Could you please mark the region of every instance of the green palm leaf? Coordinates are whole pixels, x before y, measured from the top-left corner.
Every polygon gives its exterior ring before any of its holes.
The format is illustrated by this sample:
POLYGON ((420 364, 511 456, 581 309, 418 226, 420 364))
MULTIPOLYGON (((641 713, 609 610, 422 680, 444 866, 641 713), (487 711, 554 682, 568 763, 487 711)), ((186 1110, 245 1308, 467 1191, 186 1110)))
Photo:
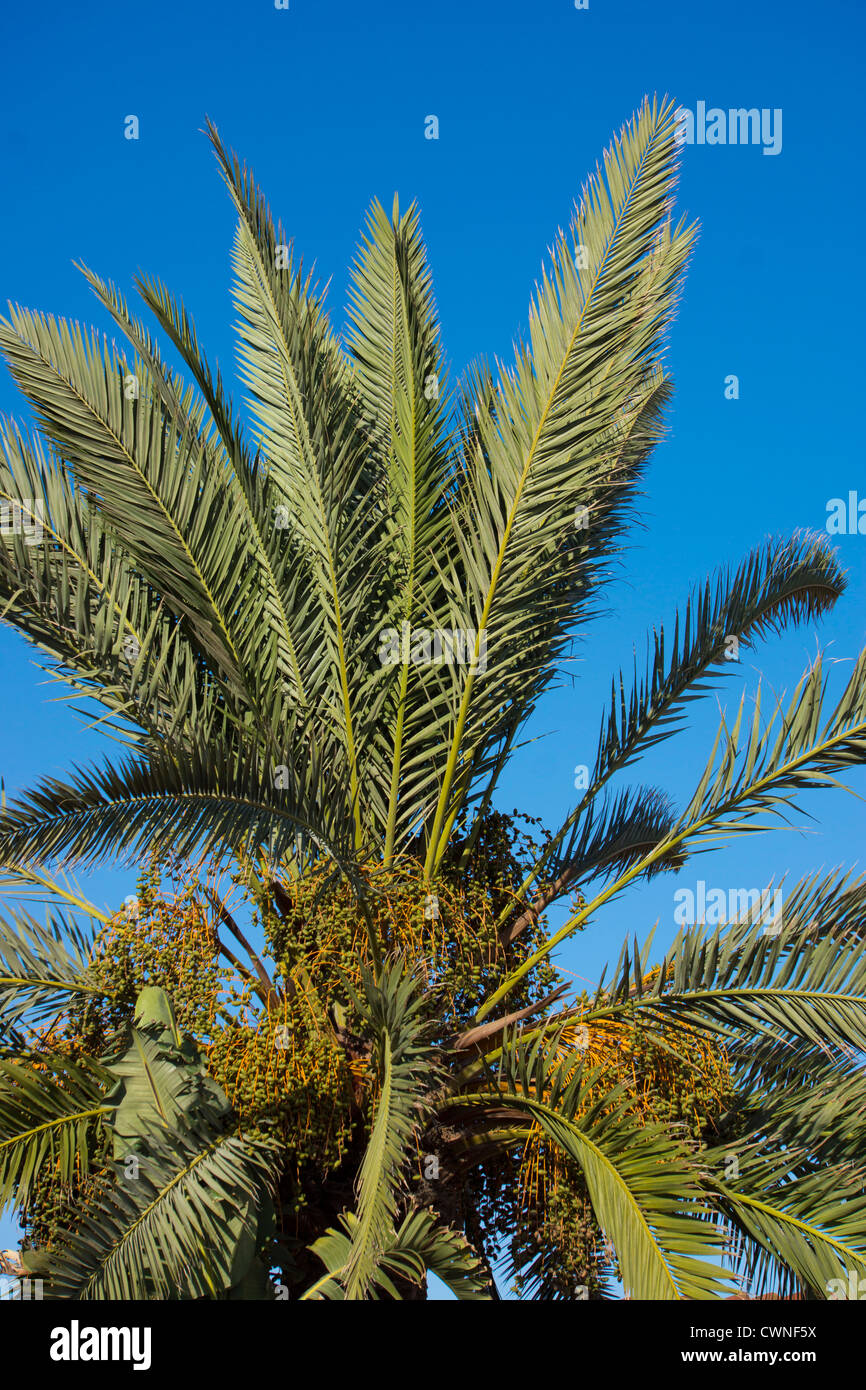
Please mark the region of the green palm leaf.
POLYGON ((107 1109, 102 1093, 109 1076, 103 1067, 86 1057, 76 1064, 62 1054, 41 1052, 12 1061, 0 1061, 0 1210, 10 1202, 18 1209, 26 1208, 33 1189, 48 1181, 66 1185, 87 1171, 93 1147, 92 1128, 105 1120, 107 1109))
POLYGON ((101 993, 88 974, 93 942, 92 935, 65 912, 53 911, 44 926, 21 908, 9 918, 0 917, 0 1017, 7 1026, 24 1021, 31 1025, 53 1019, 67 1004, 70 996, 101 993))
POLYGON ((0 325, 0 341, 15 380, 34 405, 42 425, 113 532, 134 549, 136 564, 178 616, 187 618, 216 675, 229 691, 254 693, 256 672, 261 670, 268 653, 261 640, 260 597, 248 560, 249 540, 232 522, 224 479, 208 463, 201 440, 193 427, 166 420, 149 376, 142 362, 125 363, 94 335, 86 336, 79 327, 12 308, 9 321, 0 325), (137 393, 126 394, 125 381, 130 374, 137 383, 137 393))
MULTIPOLYGON (((846 1189, 846 1174, 840 1166, 823 1163, 806 1173, 791 1176, 791 1157, 782 1151, 740 1147, 737 1177, 726 1180, 719 1178, 712 1184, 722 1210, 731 1222, 734 1233, 732 1248, 738 1254, 742 1269, 759 1290, 772 1281, 790 1289, 792 1276, 798 1286, 826 1299, 835 1279, 847 1287, 849 1275, 866 1276, 866 1195, 846 1189)), ((711 1152, 707 1161, 721 1167, 722 1154, 711 1152)), ((729 1161, 732 1153, 726 1150, 724 1157, 729 1161)))
POLYGON ((401 960, 384 969, 376 982, 366 970, 362 974, 364 994, 358 1000, 359 1009, 374 1033, 381 1088, 369 1140, 358 1175, 357 1223, 345 1269, 346 1299, 364 1298, 369 1290, 382 1251, 387 1248, 399 1198, 406 1152, 419 1122, 425 1092, 436 1078, 436 1069, 422 1042, 425 1026, 415 982, 404 974, 401 960))
POLYGON ((362 429, 347 367, 319 302, 300 268, 295 271, 281 227, 274 227, 266 204, 253 181, 221 143, 213 125, 208 130, 227 186, 240 216, 234 254, 236 306, 238 310, 242 367, 259 428, 259 442, 285 505, 287 525, 303 549, 303 571, 317 598, 313 621, 320 630, 331 676, 331 696, 323 711, 343 740, 349 762, 352 805, 358 841, 362 835, 355 728, 357 695, 347 653, 364 630, 374 573, 371 552, 378 527, 375 473, 371 475, 369 443, 362 429))
POLYGON ((131 1180, 120 1163, 112 1166, 113 1177, 81 1213, 50 1266, 50 1296, 63 1299, 126 1300, 212 1298, 225 1294, 244 1274, 257 1227, 259 1205, 274 1173, 274 1150, 239 1137, 177 1127, 161 1139, 154 1133, 148 1139, 148 1156, 131 1180))
MULTIPOLYGON (((394 1300, 401 1296, 390 1275, 420 1284, 429 1271, 441 1279, 460 1301, 490 1301, 489 1280, 478 1258, 462 1233, 444 1225, 429 1210, 417 1209, 407 1215, 394 1235, 393 1241, 380 1255, 368 1294, 374 1300, 384 1293, 394 1300)), ((331 1228, 310 1247, 326 1267, 328 1274, 320 1279, 303 1295, 303 1299, 324 1299, 342 1302, 346 1297, 342 1280, 349 1265, 358 1230, 358 1219, 353 1213, 344 1213, 340 1219, 341 1230, 331 1228)))
POLYGON ((764 729, 760 688, 755 699, 753 713, 745 737, 742 730, 744 694, 732 729, 723 715, 712 752, 691 801, 670 833, 571 918, 507 978, 478 1011, 478 1022, 532 969, 597 910, 647 871, 679 849, 729 834, 765 828, 752 823, 760 811, 781 819, 794 806, 794 792, 842 784, 832 774, 851 769, 866 760, 866 651, 862 652, 835 708, 825 719, 826 683, 820 658, 802 678, 786 708, 777 707, 764 729))
POLYGON ((693 1158, 660 1126, 646 1124, 629 1112, 628 1103, 614 1077, 583 1066, 582 1053, 573 1053, 559 1060, 554 1042, 543 1036, 526 1042, 511 1034, 503 1046, 491 1089, 458 1095, 450 1104, 462 1108, 489 1108, 498 1126, 504 1113, 536 1122, 555 1146, 578 1164, 584 1175, 595 1216, 616 1250, 626 1291, 631 1297, 660 1300, 719 1297, 729 1273, 698 1258, 720 1248, 722 1237, 708 1222, 710 1209, 702 1196, 693 1158))
MULTIPOLYGON (((449 532, 447 508, 442 504, 452 467, 446 424, 447 407, 445 381, 431 280, 415 205, 400 217, 396 200, 391 220, 378 202, 373 204, 353 274, 348 345, 353 356, 362 407, 373 444, 385 460, 389 512, 387 562, 394 570, 394 611, 383 613, 383 627, 416 622, 431 629, 446 625, 437 566, 449 532)), ((393 745, 385 844, 386 860, 393 854, 398 826, 398 799, 402 793, 413 809, 419 796, 411 772, 404 772, 404 738, 411 745, 419 714, 419 692, 410 697, 410 684, 425 684, 418 668, 405 661, 399 663, 390 707, 377 716, 393 745)), ((421 716, 429 729, 429 709, 421 716)))
MULTIPOLYGON (((831 608, 845 588, 845 578, 827 538, 806 536, 789 540, 773 540, 751 553, 738 568, 719 571, 687 599, 682 617, 676 612, 672 639, 667 642, 663 625, 652 634, 644 677, 639 678, 636 661, 632 688, 628 694, 623 672, 612 683, 610 706, 603 716, 596 759, 584 797, 546 847, 544 853, 522 885, 522 896, 543 872, 556 886, 571 855, 579 824, 608 780, 652 747, 681 728, 688 703, 714 688, 709 673, 721 676, 728 670, 729 638, 734 637, 742 648, 752 648, 759 637, 784 631, 791 622, 812 621, 831 608)), ((535 912, 543 911, 558 895, 549 889, 538 897, 535 912)))
POLYGON ((98 768, 76 770, 70 780, 45 779, 27 795, 5 806, 0 816, 0 853, 4 859, 26 862, 72 857, 86 865, 114 855, 132 860, 171 849, 185 857, 232 847, 236 851, 266 847, 276 860, 311 846, 332 859, 354 882, 350 846, 346 841, 347 823, 341 816, 346 799, 329 796, 329 777, 313 754, 302 768, 266 761, 241 743, 210 740, 190 750, 166 744, 148 759, 130 758, 98 768))
MULTIPOLYGON (((674 107, 647 104, 605 155, 605 175, 590 180, 567 239, 561 236, 530 313, 529 344, 520 348, 515 369, 499 378, 495 408, 478 415, 480 444, 463 480, 463 508, 454 512, 463 551, 463 604, 478 633, 486 633, 487 663, 496 671, 505 652, 521 646, 529 669, 549 663, 573 619, 585 557, 584 533, 573 525, 576 503, 607 517, 621 508, 630 469, 616 470, 632 422, 661 384, 657 355, 659 339, 671 315, 680 278, 694 234, 690 229, 666 233, 676 162, 674 107), (549 605, 554 579, 561 589, 552 641, 538 641, 539 608, 549 605)), ((443 832, 453 817, 452 793, 458 782, 465 746, 475 747, 475 672, 468 671, 429 840, 426 868, 429 874, 444 853, 443 832)), ((502 706, 507 694, 501 683, 485 680, 485 701, 502 706)))
POLYGON ((680 931, 651 983, 642 981, 642 960, 625 945, 614 974, 617 982, 611 990, 599 991, 587 1016, 592 1019, 634 1014, 658 1025, 662 1020, 713 1030, 734 1044, 747 1033, 752 1085, 760 1072, 778 1081, 783 1070, 794 1064, 793 1046, 806 1045, 811 1066, 822 1056, 833 1060, 866 1050, 866 938, 843 931, 853 920, 861 924, 866 910, 866 883, 833 876, 814 876, 796 885, 783 905, 784 922, 767 930, 761 903, 752 904, 743 920, 724 923, 711 932, 697 926, 680 931), (768 1045, 756 1053, 755 1048, 762 1040, 768 1045), (816 937, 816 915, 821 927, 816 937))
POLYGON ((154 734, 188 729, 206 718, 204 684, 198 669, 204 655, 196 649, 191 631, 178 625, 134 567, 130 554, 110 535, 99 512, 75 486, 67 471, 12 424, 0 427, 0 491, 4 497, 38 499, 42 506, 40 545, 28 545, 22 533, 0 537, 0 597, 4 619, 12 623, 50 659, 45 668, 59 675, 83 696, 95 698, 120 718, 111 726, 128 740, 137 737, 136 725, 154 734))

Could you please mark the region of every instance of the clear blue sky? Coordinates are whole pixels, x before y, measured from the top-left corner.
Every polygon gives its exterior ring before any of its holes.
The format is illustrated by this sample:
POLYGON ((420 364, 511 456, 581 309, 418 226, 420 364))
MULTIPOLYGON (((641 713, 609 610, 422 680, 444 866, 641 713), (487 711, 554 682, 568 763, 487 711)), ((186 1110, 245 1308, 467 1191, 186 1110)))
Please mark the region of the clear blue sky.
MULTIPOLYGON (((738 560, 766 535, 824 526, 828 499, 866 490, 866 469, 855 411, 862 380, 864 289, 861 267, 864 196, 859 162, 864 14, 861 1, 741 0, 699 7, 693 0, 592 0, 584 12, 567 0, 439 0, 432 6, 385 0, 291 0, 287 11, 265 1, 68 6, 49 0, 37 7, 9 6, 0 24, 4 68, 0 116, 5 217, 0 222, 0 299, 108 326, 71 262, 78 258, 126 288, 139 267, 183 294, 210 355, 232 374, 229 252, 234 220, 201 128, 206 113, 250 164, 305 257, 315 261, 339 322, 356 235, 370 197, 419 199, 449 356, 458 371, 478 352, 509 354, 547 247, 606 142, 648 92, 672 93, 684 106, 782 108, 782 152, 765 156, 760 146, 687 146, 679 202, 703 227, 668 355, 677 387, 670 434, 649 471, 642 521, 610 599, 612 614, 587 635, 574 688, 550 696, 531 729, 552 735, 517 757, 503 783, 501 806, 519 806, 555 826, 573 804, 573 767, 591 761, 611 672, 712 566, 738 560), (739 376, 740 400, 724 399, 725 376, 739 376), (424 121, 438 115, 439 141, 424 139, 424 121), (139 118, 139 140, 123 138, 128 115, 139 118)), ((624 898, 562 958, 573 973, 592 980, 627 932, 642 935, 658 918, 660 946, 673 934, 673 892, 680 885, 759 886, 775 877, 863 859, 863 804, 837 792, 810 798, 811 830, 748 838, 624 898)), ((0 767, 9 791, 101 752, 104 743, 51 698, 22 640, 0 631, 0 767)), ((776 688, 790 689, 819 643, 846 662, 866 643, 866 535, 837 540, 850 591, 818 631, 801 629, 732 668, 723 697, 729 701, 761 671, 776 688)), ((633 775, 686 797, 711 743, 716 714, 708 701, 683 739, 665 745, 633 775)), ((128 889, 128 878, 99 873, 92 891, 116 902, 128 889)), ((24 413, 6 369, 0 370, 0 411, 24 413)), ((849 784, 866 793, 862 773, 849 784)))

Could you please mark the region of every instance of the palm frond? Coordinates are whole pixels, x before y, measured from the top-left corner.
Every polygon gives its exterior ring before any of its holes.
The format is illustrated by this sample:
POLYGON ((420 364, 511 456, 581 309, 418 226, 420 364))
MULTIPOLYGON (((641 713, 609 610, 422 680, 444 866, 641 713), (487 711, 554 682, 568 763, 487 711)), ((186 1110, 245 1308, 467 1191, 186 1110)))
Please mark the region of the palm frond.
MULTIPOLYGON (((390 1275, 421 1285, 428 1271, 439 1277, 460 1301, 490 1301, 489 1280, 481 1262, 462 1232, 445 1225, 429 1210, 417 1209, 407 1214, 393 1238, 393 1242, 381 1253, 366 1297, 376 1300, 384 1293, 393 1300, 401 1297, 390 1275)), ((350 1263, 351 1253, 358 1231, 358 1219, 353 1213, 344 1213, 340 1219, 340 1229, 331 1228, 310 1247, 329 1271, 303 1295, 303 1299, 345 1300, 346 1295, 342 1281, 350 1263)))
POLYGON ((805 1045, 810 1053, 798 1053, 801 1066, 807 1055, 812 1068, 820 1057, 838 1061, 866 1051, 866 934, 861 930, 866 914, 866 880, 815 875, 801 881, 785 899, 782 922, 765 923, 765 902, 751 903, 741 920, 726 921, 710 932, 700 925, 681 930, 652 978, 645 979, 640 958, 625 946, 615 971, 615 986, 598 992, 586 1017, 594 1019, 627 1012, 657 1023, 664 1019, 718 1032, 733 1044, 741 1040, 751 1090, 764 1077, 779 1081, 784 1070, 793 1064, 796 1048, 805 1045), (856 935, 849 930, 853 922, 861 927, 856 935), (759 1052, 754 1050, 763 1040, 768 1045, 759 1052))
POLYGON ((137 571, 130 555, 108 531, 100 513, 75 486, 68 470, 14 425, 0 422, 0 492, 5 498, 30 498, 30 506, 40 506, 41 543, 31 546, 22 532, 0 536, 0 615, 28 638, 49 659, 45 668, 86 697, 105 705, 121 721, 111 726, 133 741, 141 728, 154 735, 199 726, 205 717, 206 690, 199 667, 205 661, 188 626, 177 622, 137 571))
POLYGON ((377 476, 346 363, 309 279, 293 266, 282 228, 273 224, 266 202, 249 174, 225 148, 212 124, 207 127, 228 190, 240 216, 233 260, 243 376, 252 393, 251 403, 258 425, 258 441, 285 506, 287 524, 302 552, 299 562, 317 600, 307 618, 319 632, 331 681, 330 699, 321 708, 343 741, 349 763, 352 805, 359 840, 362 826, 355 727, 358 692, 347 654, 357 640, 371 642, 369 607, 376 576, 374 538, 381 525, 377 476))
POLYGON ((244 1275, 255 1247, 259 1206, 275 1175, 275 1153, 271 1147, 235 1136, 182 1127, 149 1136, 147 1157, 137 1165, 135 1178, 130 1178, 121 1164, 112 1165, 112 1179, 104 1181, 66 1234, 48 1272, 51 1298, 85 1300, 121 1300, 214 1298, 224 1294, 244 1275))
POLYGON ((68 913, 53 911, 44 926, 22 908, 7 918, 0 916, 0 1017, 6 1026, 25 1022, 30 1026, 54 1019, 67 1004, 70 996, 102 993, 88 973, 93 943, 93 930, 84 927, 68 913))
POLYGON ((450 1103, 462 1109, 488 1108, 498 1125, 504 1113, 537 1124, 551 1142, 579 1166, 585 1178, 595 1217, 615 1248, 627 1294, 644 1299, 718 1298, 730 1272, 706 1262, 706 1256, 721 1248, 722 1234, 710 1224, 710 1208, 701 1194, 698 1171, 686 1148, 660 1126, 644 1123, 632 1113, 614 1076, 600 1068, 587 1068, 579 1051, 560 1057, 555 1038, 543 1035, 528 1043, 513 1033, 504 1045, 488 1089, 457 1096, 450 1103))
MULTIPOLYGON (((623 672, 612 682, 610 706, 602 718, 598 749, 586 794, 550 842, 522 885, 521 897, 542 873, 549 879, 558 877, 557 862, 563 855, 563 847, 608 780, 656 744, 672 736, 683 725, 688 703, 714 688, 709 673, 720 679, 730 668, 731 638, 747 651, 769 633, 782 633, 792 623, 811 622, 829 610, 845 590, 845 576, 826 537, 806 535, 788 539, 773 539, 750 553, 738 568, 718 571, 688 597, 682 617, 676 612, 672 640, 667 642, 663 625, 651 635, 645 673, 640 678, 636 660, 633 681, 628 694, 623 672)), ((544 893, 538 911, 550 904, 550 894, 544 893)))
POLYGON ((196 429, 167 420, 144 364, 136 359, 131 366, 138 392, 127 393, 123 386, 130 367, 93 334, 52 318, 13 308, 0 327, 0 342, 17 383, 32 403, 44 429, 114 533, 123 536, 140 572, 147 577, 176 616, 186 618, 219 679, 232 692, 246 692, 254 708, 255 675, 267 661, 259 618, 261 599, 248 558, 250 545, 243 530, 232 525, 224 479, 210 467, 196 429))
POLYGON ((866 761, 866 650, 858 658, 839 701, 828 716, 825 710, 826 682, 820 657, 802 678, 786 708, 778 705, 763 728, 761 692, 758 688, 752 717, 743 733, 744 693, 733 725, 730 730, 723 714, 710 757, 692 798, 669 835, 585 905, 513 971, 476 1014, 479 1022, 523 977, 604 904, 675 851, 728 835, 768 828, 754 825, 754 818, 763 811, 777 821, 795 806, 795 792, 842 785, 834 773, 850 770, 866 761))
MULTIPOLYGON (((216 425, 224 456, 216 465, 223 468, 227 487, 233 494, 236 524, 248 537, 254 563, 266 587, 267 599, 264 610, 274 636, 278 674, 291 705, 305 712, 310 704, 316 663, 314 657, 315 636, 310 634, 296 570, 297 552, 280 520, 281 493, 272 483, 258 459, 252 460, 225 393, 219 371, 215 378, 200 347, 194 323, 183 305, 178 303, 158 280, 138 279, 140 294, 190 369, 216 425)), ((103 302, 107 303, 136 348, 155 372, 160 366, 155 348, 138 324, 128 318, 122 298, 115 291, 88 275, 103 302)), ((163 395, 169 394, 169 407, 177 414, 181 409, 167 373, 162 373, 163 395)))
MULTIPOLYGON (((520 347, 515 369, 500 376, 494 406, 478 408, 477 446, 467 464, 454 520, 462 551, 460 603, 487 644, 484 690, 474 699, 481 637, 476 638, 475 667, 467 672, 429 841, 426 869, 429 874, 444 853, 443 832, 455 813, 452 799, 467 751, 475 751, 484 708, 505 706, 509 688, 519 700, 519 679, 547 667, 566 641, 592 568, 597 566, 593 512, 599 522, 623 511, 634 474, 631 455, 618 465, 631 425, 663 381, 657 351, 673 309, 694 229, 666 230, 677 161, 674 106, 646 104, 605 155, 605 175, 590 179, 567 238, 561 234, 530 313, 529 343, 520 347), (574 511, 577 504, 587 507, 589 530, 574 526, 574 511)), ((598 528, 600 551, 610 542, 610 531, 598 528)))
MULTIPOLYGON (((368 214, 365 236, 353 271, 348 346, 352 354, 366 426, 385 463, 389 518, 386 563, 394 569, 394 609, 382 613, 382 629, 416 621, 431 629, 446 625, 436 565, 449 534, 447 509, 443 502, 452 468, 448 435, 446 386, 431 279, 415 206, 400 217, 396 201, 391 219, 377 201, 368 214)), ((382 711, 393 747, 385 840, 386 860, 394 853, 401 785, 414 807, 418 795, 405 786, 402 770, 404 737, 412 732, 418 713, 418 692, 410 699, 410 685, 422 680, 418 668, 403 660, 396 668, 392 709, 382 711)))
POLYGON ((87 1172, 92 1152, 92 1129, 105 1120, 106 1110, 103 1093, 109 1074, 94 1060, 83 1058, 76 1064, 63 1054, 42 1051, 10 1061, 0 1059, 0 1210, 10 1203, 19 1211, 27 1206, 32 1191, 48 1182, 68 1185, 87 1172))
POLYGON ((339 795, 342 785, 323 768, 313 750, 302 766, 270 763, 241 742, 205 740, 190 749, 167 743, 149 758, 133 757, 100 767, 74 770, 69 780, 47 779, 0 812, 0 859, 27 862, 74 858, 84 866, 117 855, 131 861, 170 849, 183 856, 230 848, 266 847, 276 860, 298 848, 314 846, 352 878, 351 845, 346 841, 345 797, 339 795))
POLYGON ((114 1158, 119 1159, 136 1152, 146 1152, 152 1133, 162 1128, 172 1128, 182 1120, 199 1123, 204 1119, 215 1123, 227 1113, 229 1106, 225 1095, 206 1073, 200 1058, 193 1047, 183 1045, 179 1037, 171 1038, 171 1030, 158 1023, 142 1024, 130 1028, 125 1053, 107 1064, 107 1071, 114 1084, 105 1097, 105 1123, 114 1138, 114 1158))
POLYGON ((360 1011, 373 1032, 381 1087, 370 1136, 358 1176, 357 1222, 345 1270, 346 1299, 359 1299, 367 1296, 381 1252, 391 1244, 407 1149, 423 1111, 424 1097, 436 1076, 435 1065, 423 1043, 425 1022, 415 980, 405 974, 403 962, 399 959, 390 967, 385 967, 376 982, 366 969, 362 971, 363 995, 357 997, 360 1011))
MULTIPOLYGON (((676 813, 668 797, 656 788, 637 787, 627 789, 598 808, 591 808, 583 819, 577 823, 559 853, 548 860, 547 868, 552 877, 550 885, 546 885, 541 900, 545 906, 568 892, 574 892, 584 880, 597 878, 603 881, 621 873, 644 858, 657 846, 668 838, 677 822, 676 813)), ((503 930, 503 940, 510 943, 537 918, 542 905, 534 906, 522 913, 503 930)), ((666 858, 652 861, 647 870, 647 878, 664 871, 676 871, 684 865, 686 856, 677 845, 666 858)))
POLYGON ((831 1294, 833 1280, 839 1281, 847 1298, 849 1276, 866 1278, 866 1195, 861 1184, 858 1191, 851 1191, 843 1166, 818 1161, 809 1171, 792 1175, 792 1160, 788 1151, 741 1145, 736 1150, 710 1151, 706 1161, 718 1172, 731 1171, 731 1157, 738 1157, 736 1177, 716 1177, 711 1186, 721 1210, 733 1226, 732 1248, 744 1277, 760 1291, 771 1283, 789 1290, 794 1286, 826 1299, 831 1294))

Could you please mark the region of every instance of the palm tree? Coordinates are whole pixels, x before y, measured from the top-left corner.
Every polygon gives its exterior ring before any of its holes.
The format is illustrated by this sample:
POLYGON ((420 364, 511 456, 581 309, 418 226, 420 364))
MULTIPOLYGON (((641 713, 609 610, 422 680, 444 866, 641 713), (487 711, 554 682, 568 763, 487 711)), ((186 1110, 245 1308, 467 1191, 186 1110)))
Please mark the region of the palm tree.
POLYGON ((808 535, 772 541, 696 588, 672 626, 653 634, 644 675, 615 677, 586 794, 517 875, 488 873, 496 785, 533 711, 599 603, 671 394, 662 354, 696 229, 671 215, 678 156, 674 104, 647 100, 611 145, 552 250, 512 366, 480 364, 449 383, 417 210, 372 206, 352 275, 347 334, 341 340, 251 176, 208 128, 239 221, 233 255, 240 358, 252 424, 242 425, 183 305, 158 281, 139 279, 140 295, 192 378, 187 386, 115 287, 83 272, 130 346, 127 353, 75 325, 14 307, 0 329, 6 361, 39 420, 43 444, 13 423, 3 424, 1 495, 43 526, 43 544, 13 529, 0 547, 4 613, 83 700, 96 699, 125 756, 39 785, 1 811, 0 855, 9 892, 29 890, 53 903, 47 926, 16 908, 1 934, 0 1198, 24 1207, 46 1173, 79 1184, 83 1211, 47 1261, 55 1290, 72 1297, 235 1296, 280 1263, 294 1298, 408 1296, 432 1268, 462 1297, 493 1297, 489 1266, 502 1253, 492 1189, 514 1161, 534 1173, 533 1221, 548 1243, 511 1253, 528 1293, 561 1297, 555 1252, 583 1231, 596 1268, 617 1272, 631 1298, 725 1297, 735 1279, 824 1298, 829 1280, 866 1268, 864 1197, 850 1182, 863 1143, 866 970, 863 879, 805 879, 788 895, 783 926, 768 933, 758 907, 715 927, 688 926, 654 967, 648 943, 625 946, 608 985, 567 1001, 551 955, 630 885, 682 864, 693 849, 782 819, 802 790, 828 786, 866 757, 866 652, 832 708, 820 660, 803 675, 789 704, 724 720, 688 805, 678 810, 658 788, 613 790, 613 778, 682 725, 686 706, 722 673, 728 635, 745 645, 828 611, 845 587, 828 543, 808 535), (205 1088, 199 1053, 178 1028, 169 998, 138 1000, 106 1055, 70 1054, 57 1044, 59 1012, 107 991, 93 931, 109 924, 50 865, 232 855, 268 935, 273 975, 220 900, 215 915, 235 936, 229 957, 266 1030, 299 998, 320 994, 317 1030, 361 1087, 339 1173, 323 1185, 306 1263, 272 1231, 286 1151, 261 1116, 238 1128, 225 1087, 205 1088), (716 1069, 722 1080, 695 1136, 660 1109, 663 1054, 695 1085, 716 1069), (446 924, 493 922, 464 976, 447 930, 434 948, 422 925, 463 894, 446 924), (121 1091, 144 1069, 165 1103, 118 1130, 121 1091), (304 924, 350 921, 327 971, 304 924), (140 1144, 147 1172, 133 1192, 123 1178, 130 1137, 140 1144), (571 894, 573 911, 555 933, 544 929, 544 910, 571 894), (414 903, 413 926, 397 931, 395 901, 414 903), (435 1157, 438 1180, 421 1181, 423 1156, 435 1157), (242 1213, 230 1230, 214 1213, 242 1213), (456 1199, 471 1190, 475 1216, 456 1199))

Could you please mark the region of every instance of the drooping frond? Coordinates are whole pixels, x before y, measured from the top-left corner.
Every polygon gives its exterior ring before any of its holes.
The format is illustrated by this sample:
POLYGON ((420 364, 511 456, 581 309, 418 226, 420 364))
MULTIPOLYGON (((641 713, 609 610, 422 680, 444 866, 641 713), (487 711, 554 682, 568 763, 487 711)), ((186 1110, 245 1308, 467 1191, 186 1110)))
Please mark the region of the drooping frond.
POLYGON ((51 1264, 49 1279, 50 1297, 79 1300, 213 1298, 228 1291, 245 1273, 257 1230, 259 1206, 274 1169, 274 1149, 232 1135, 212 1134, 179 1126, 161 1138, 154 1132, 149 1139, 147 1158, 139 1163, 135 1182, 126 1178, 123 1164, 112 1165, 113 1181, 105 1180, 97 1197, 88 1202, 51 1264))
MULTIPOLYGON (((489 1280, 480 1261, 463 1234, 437 1220, 434 1213, 425 1209, 416 1209, 408 1214, 394 1234, 392 1241, 380 1255, 367 1297, 377 1300, 383 1292, 392 1299, 400 1299, 398 1288, 389 1276, 394 1275, 420 1285, 429 1271, 439 1277, 460 1301, 490 1301, 489 1280)), ((341 1230, 331 1228, 310 1247, 326 1267, 328 1274, 315 1283, 302 1299, 345 1300, 346 1294, 341 1281, 348 1266, 358 1229, 358 1219, 353 1213, 344 1213, 340 1220, 341 1230)))
POLYGON ((358 1000, 361 1013, 372 1030, 377 1053, 380 1089, 369 1140, 359 1172, 357 1221, 344 1274, 346 1299, 364 1298, 369 1290, 381 1254, 387 1247, 397 1208, 407 1150, 423 1110, 425 1096, 436 1076, 435 1064, 423 1043, 425 1024, 415 981, 407 975, 400 959, 393 966, 385 968, 376 982, 365 969, 362 973, 363 994, 358 1000))
POLYGON ((204 741, 191 750, 167 744, 148 759, 131 758, 97 768, 76 770, 69 780, 47 779, 0 812, 0 858, 23 861, 71 858, 87 865, 109 856, 133 859, 170 849, 183 856, 223 849, 266 847, 276 858, 313 845, 351 877, 351 844, 346 840, 345 799, 330 793, 328 772, 313 755, 300 768, 264 759, 244 743, 204 741))
POLYGON ((525 1043, 513 1034, 506 1040, 487 1088, 453 1098, 452 1105, 462 1110, 489 1109, 497 1126, 506 1118, 538 1125, 550 1141, 579 1166, 585 1178, 594 1214, 616 1251, 626 1292, 634 1297, 660 1300, 719 1297, 729 1272, 698 1258, 720 1251, 722 1234, 709 1223, 710 1208, 701 1194, 697 1167, 683 1145, 659 1125, 641 1122, 634 1114, 613 1073, 585 1066, 581 1052, 559 1057, 555 1041, 543 1035, 525 1043))
POLYGON ((0 917, 0 1018, 6 1026, 26 1022, 31 1026, 52 1019, 61 1011, 71 995, 102 993, 88 975, 93 941, 92 935, 67 913, 53 911, 44 926, 23 909, 18 909, 8 918, 0 917))
POLYGON ((97 1062, 84 1058, 74 1064, 68 1056, 42 1051, 13 1061, 0 1059, 0 1211, 10 1202, 18 1211, 27 1206, 33 1188, 48 1183, 69 1184, 87 1172, 92 1147, 90 1133, 93 1126, 103 1121, 107 1112, 103 1092, 110 1075, 97 1062))
POLYGON ((771 1284, 804 1289, 825 1298, 834 1296, 834 1280, 843 1298, 849 1297, 849 1279, 866 1277, 866 1196, 863 1192, 863 1168, 857 1188, 852 1191, 850 1167, 819 1161, 792 1175, 793 1160, 789 1151, 765 1143, 708 1153, 707 1161, 716 1176, 710 1188, 733 1228, 732 1246, 744 1275, 758 1291, 771 1284))

